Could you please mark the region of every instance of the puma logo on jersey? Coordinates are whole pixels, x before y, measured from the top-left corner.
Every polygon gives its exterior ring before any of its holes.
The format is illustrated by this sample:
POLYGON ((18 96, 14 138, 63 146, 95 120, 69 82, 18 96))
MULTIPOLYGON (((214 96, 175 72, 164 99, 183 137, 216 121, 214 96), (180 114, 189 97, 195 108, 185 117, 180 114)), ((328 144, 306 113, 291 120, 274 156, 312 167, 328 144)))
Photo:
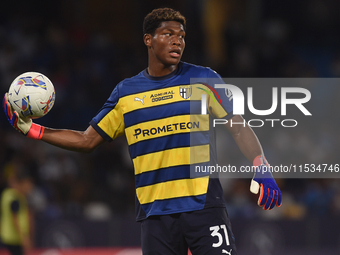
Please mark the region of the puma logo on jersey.
POLYGON ((134 98, 134 101, 140 101, 144 106, 144 98, 147 96, 143 95, 145 96, 141 99, 137 97, 134 98))
POLYGON ((232 248, 229 252, 223 249, 222 250, 222 254, 227 254, 231 255, 232 250, 232 248))

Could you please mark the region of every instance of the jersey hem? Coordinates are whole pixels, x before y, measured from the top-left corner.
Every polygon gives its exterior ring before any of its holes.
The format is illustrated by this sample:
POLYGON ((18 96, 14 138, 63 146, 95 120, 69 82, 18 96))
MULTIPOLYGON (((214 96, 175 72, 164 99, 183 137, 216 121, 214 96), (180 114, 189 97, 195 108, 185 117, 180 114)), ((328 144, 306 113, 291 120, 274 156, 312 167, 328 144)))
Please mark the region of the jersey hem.
POLYGON ((169 214, 183 213, 197 211, 202 210, 208 208, 224 208, 227 206, 224 204, 217 204, 215 205, 206 205, 201 208, 192 209, 182 210, 176 210, 162 214, 152 214, 140 217, 137 217, 136 220, 138 222, 142 221, 148 218, 149 217, 154 216, 171 215, 169 214))

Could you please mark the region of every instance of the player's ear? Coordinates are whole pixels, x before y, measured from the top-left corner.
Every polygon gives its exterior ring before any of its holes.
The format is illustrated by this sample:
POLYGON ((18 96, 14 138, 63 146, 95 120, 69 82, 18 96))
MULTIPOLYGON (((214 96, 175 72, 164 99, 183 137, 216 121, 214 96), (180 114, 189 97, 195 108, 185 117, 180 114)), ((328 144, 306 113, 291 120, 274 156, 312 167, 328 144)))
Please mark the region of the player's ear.
POLYGON ((144 40, 144 44, 149 47, 151 46, 152 36, 151 34, 146 33, 145 35, 144 33, 143 40, 144 40))

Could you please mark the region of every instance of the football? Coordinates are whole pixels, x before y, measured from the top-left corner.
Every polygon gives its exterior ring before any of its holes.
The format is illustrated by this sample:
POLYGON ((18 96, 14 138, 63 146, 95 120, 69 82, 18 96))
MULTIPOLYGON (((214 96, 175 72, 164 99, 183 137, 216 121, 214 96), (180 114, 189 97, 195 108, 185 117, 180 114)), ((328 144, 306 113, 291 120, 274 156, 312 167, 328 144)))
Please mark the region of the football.
POLYGON ((37 72, 27 72, 22 74, 15 78, 11 85, 9 89, 8 96, 8 100, 13 110, 17 112, 21 117, 39 118, 45 115, 50 111, 54 104, 55 100, 55 90, 53 85, 49 78, 42 74, 37 72))

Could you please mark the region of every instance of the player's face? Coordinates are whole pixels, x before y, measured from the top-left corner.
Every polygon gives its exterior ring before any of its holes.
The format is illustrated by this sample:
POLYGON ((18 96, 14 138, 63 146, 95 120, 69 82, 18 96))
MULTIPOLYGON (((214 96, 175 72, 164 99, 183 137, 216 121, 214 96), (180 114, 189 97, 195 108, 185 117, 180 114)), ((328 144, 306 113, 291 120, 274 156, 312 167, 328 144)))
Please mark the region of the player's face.
POLYGON ((150 37, 149 46, 151 50, 152 56, 152 60, 161 62, 165 66, 177 65, 181 59, 185 46, 185 42, 184 38, 185 36, 185 32, 182 24, 178 22, 174 21, 166 21, 161 23, 160 27, 155 30, 154 36, 150 37))
POLYGON ((33 184, 31 180, 29 179, 25 179, 23 180, 22 180, 20 184, 22 192, 26 195, 30 193, 31 192, 33 188, 33 184))

